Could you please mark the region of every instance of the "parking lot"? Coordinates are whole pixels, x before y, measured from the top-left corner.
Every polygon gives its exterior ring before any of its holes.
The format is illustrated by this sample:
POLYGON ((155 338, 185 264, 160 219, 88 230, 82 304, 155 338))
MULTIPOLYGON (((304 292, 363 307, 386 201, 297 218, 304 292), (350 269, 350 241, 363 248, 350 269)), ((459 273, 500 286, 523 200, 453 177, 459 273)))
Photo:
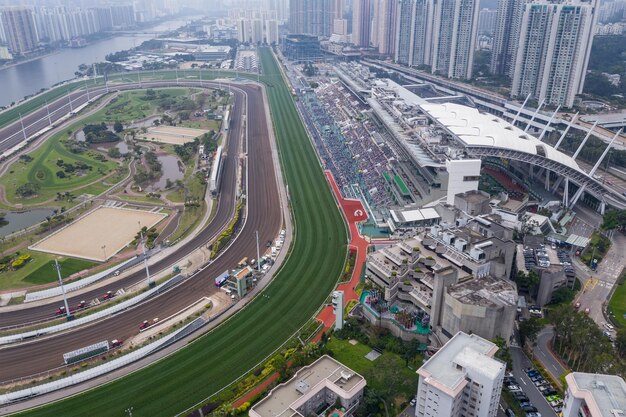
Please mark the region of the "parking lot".
POLYGON ((524 410, 526 417, 556 417, 562 406, 562 399, 553 396, 558 394, 556 390, 533 368, 530 361, 520 347, 511 347, 511 353, 514 365, 512 373, 507 374, 504 384, 504 389, 508 390, 516 400, 522 410, 524 410))

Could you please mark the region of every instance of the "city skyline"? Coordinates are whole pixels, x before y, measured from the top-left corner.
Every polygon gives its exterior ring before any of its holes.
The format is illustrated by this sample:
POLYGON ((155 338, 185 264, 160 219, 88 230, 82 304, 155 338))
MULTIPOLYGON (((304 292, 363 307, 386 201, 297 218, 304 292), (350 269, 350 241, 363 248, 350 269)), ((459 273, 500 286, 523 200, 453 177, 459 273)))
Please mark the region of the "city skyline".
POLYGON ((607 417, 626 412, 626 133, 626 0, 122 0, 98 4, 84 0, 25 2, 0 7, 0 376, 0 413, 42 417, 216 415, 362 417, 382 415, 409 417, 577 417, 607 417))

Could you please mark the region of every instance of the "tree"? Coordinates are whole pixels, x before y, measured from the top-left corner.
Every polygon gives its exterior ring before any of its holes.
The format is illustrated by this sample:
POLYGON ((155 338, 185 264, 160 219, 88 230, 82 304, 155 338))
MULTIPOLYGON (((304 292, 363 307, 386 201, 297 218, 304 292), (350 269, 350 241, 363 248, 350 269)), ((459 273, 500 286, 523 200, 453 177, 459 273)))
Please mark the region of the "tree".
POLYGON ((522 271, 518 271, 514 279, 516 283, 521 290, 525 290, 529 294, 534 294, 540 282, 540 278, 537 272, 531 269, 527 274, 522 271))
POLYGON ((25 198, 31 197, 37 195, 38 192, 40 187, 36 184, 29 182, 26 183, 21 185, 16 188, 15 192, 18 197, 25 198))
POLYGON ((538 221, 531 219, 530 215, 525 215, 521 221, 520 229, 518 233, 518 238, 522 241, 527 234, 534 234, 534 232, 539 225, 538 221))
POLYGON ((620 356, 626 358, 626 328, 622 328, 618 329, 617 334, 615 341, 615 345, 616 349, 620 356))
POLYGON ((541 322, 536 318, 532 318, 523 321, 519 323, 520 342, 524 345, 528 341, 533 345, 536 341, 537 335, 542 328, 541 322))
POLYGON ((148 100, 152 100, 156 98, 156 92, 152 89, 148 89, 146 92, 145 99, 148 100))
POLYGON ((512 369, 512 357, 509 349, 507 345, 505 340, 501 337, 497 336, 492 342, 498 346, 498 350, 495 355, 497 359, 499 359, 507 364, 507 369, 512 369))
POLYGON ((114 158, 118 158, 122 155, 121 154, 120 150, 116 147, 111 147, 107 152, 109 157, 114 158))
POLYGON ((551 304, 555 304, 570 303, 574 298, 576 294, 575 291, 570 288, 566 287, 562 287, 553 292, 551 304))
POLYGON ((123 125, 119 120, 114 122, 114 130, 116 133, 120 133, 124 130, 123 125))
POLYGON ((618 229, 622 230, 626 228, 626 210, 609 210, 605 212, 603 218, 603 222, 600 227, 604 230, 611 230, 618 229))

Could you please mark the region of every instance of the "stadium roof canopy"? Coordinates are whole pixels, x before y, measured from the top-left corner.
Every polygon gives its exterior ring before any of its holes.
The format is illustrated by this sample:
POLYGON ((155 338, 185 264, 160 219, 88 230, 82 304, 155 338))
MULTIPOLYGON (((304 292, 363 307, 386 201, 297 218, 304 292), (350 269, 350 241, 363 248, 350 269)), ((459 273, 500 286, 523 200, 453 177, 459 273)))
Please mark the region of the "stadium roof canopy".
POLYGON ((478 147, 484 147, 499 148, 507 150, 521 152, 526 154, 540 156, 559 163, 577 171, 587 176, 586 172, 582 170, 573 158, 555 149, 548 144, 541 141, 506 121, 493 115, 479 112, 477 109, 453 103, 437 104, 429 103, 419 105, 422 109, 440 124, 456 136, 467 148, 478 147))

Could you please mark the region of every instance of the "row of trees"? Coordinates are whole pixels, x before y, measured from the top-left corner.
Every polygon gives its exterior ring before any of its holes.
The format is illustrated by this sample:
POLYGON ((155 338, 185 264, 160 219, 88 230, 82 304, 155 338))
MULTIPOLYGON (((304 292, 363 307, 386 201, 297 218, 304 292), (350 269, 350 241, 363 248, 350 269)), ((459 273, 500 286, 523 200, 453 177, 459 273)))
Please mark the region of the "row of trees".
POLYGON ((613 367, 621 361, 615 357, 613 348, 608 338, 604 336, 596 323, 587 315, 579 312, 570 305, 563 305, 550 311, 548 318, 550 322, 554 327, 555 338, 554 343, 554 348, 559 355, 567 361, 574 370, 585 372, 612 373, 613 367))
POLYGON ((603 222, 601 228, 605 230, 626 230, 626 210, 607 210, 603 217, 603 222))

